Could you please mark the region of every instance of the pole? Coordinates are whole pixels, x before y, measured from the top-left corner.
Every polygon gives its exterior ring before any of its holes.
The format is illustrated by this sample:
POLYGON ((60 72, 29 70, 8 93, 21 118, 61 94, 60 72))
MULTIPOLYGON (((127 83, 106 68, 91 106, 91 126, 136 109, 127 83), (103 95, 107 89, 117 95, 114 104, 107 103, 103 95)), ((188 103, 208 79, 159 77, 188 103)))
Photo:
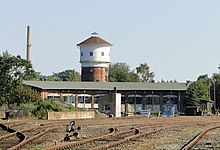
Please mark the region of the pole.
POLYGON ((27 26, 27 61, 30 62, 30 46, 31 48, 30 39, 30 26, 27 26))
POLYGON ((216 112, 216 107, 217 109, 216 104, 216 89, 215 85, 216 79, 215 78, 211 78, 213 79, 211 80, 213 84, 213 94, 214 108, 214 112, 216 112))

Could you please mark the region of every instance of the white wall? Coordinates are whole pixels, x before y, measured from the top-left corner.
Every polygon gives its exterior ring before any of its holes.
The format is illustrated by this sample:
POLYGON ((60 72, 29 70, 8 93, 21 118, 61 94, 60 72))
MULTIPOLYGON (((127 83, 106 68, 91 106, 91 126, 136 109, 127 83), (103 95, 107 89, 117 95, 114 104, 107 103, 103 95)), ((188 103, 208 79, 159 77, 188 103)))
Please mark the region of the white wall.
POLYGON ((115 112, 114 113, 115 117, 121 117, 121 93, 114 93, 114 96, 115 100, 114 98, 115 104, 114 108, 115 106, 115 112))
POLYGON ((93 67, 87 62, 94 63, 93 65, 96 65, 96 67, 100 67, 101 66, 97 66, 100 62, 100 64, 103 63, 110 63, 110 46, 108 45, 102 45, 98 44, 100 45, 92 44, 94 45, 81 45, 80 48, 80 62, 82 63, 82 67, 93 67), (93 52, 93 56, 90 56, 90 52, 93 52), (101 55, 102 52, 104 52, 104 56, 101 55), (81 53, 83 53, 83 56, 81 56, 81 53), (91 66, 88 66, 89 65, 91 66))

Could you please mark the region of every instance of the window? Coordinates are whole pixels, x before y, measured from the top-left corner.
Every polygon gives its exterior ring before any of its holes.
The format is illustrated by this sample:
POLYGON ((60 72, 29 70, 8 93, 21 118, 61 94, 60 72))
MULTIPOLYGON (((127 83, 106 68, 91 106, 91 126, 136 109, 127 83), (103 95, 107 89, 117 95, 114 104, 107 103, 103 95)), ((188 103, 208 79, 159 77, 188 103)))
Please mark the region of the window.
POLYGON ((83 56, 83 52, 81 52, 81 56, 83 56))
POLYGON ((93 52, 90 52, 90 56, 93 56, 93 52))
POLYGON ((107 110, 111 110, 110 107, 110 105, 104 105, 104 110, 106 111, 107 110))
POLYGON ((104 56, 104 52, 101 52, 101 56, 104 56))
POLYGON ((90 72, 93 72, 93 68, 90 68, 90 72))

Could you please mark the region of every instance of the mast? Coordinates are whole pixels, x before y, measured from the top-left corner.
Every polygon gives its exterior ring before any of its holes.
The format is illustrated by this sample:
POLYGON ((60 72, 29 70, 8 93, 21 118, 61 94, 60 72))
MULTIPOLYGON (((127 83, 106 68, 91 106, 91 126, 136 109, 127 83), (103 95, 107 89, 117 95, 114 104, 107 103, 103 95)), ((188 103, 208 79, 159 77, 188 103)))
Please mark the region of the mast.
POLYGON ((26 58, 29 63, 30 61, 30 46, 31 48, 30 39, 30 26, 27 26, 27 58, 26 58))

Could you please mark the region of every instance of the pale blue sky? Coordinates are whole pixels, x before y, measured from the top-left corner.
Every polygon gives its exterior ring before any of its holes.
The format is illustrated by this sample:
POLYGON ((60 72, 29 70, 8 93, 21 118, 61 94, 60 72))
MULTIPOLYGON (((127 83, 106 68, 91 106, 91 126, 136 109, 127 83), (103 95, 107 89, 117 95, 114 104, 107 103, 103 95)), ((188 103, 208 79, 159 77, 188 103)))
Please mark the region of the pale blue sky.
POLYGON ((7 50, 14 55, 20 55, 26 59, 26 26, 31 25, 31 60, 35 70, 40 72, 45 75, 50 75, 54 72, 59 72, 68 69, 74 69, 80 72, 79 54, 79 50, 75 45, 88 37, 95 31, 99 33, 101 37, 113 44, 111 51, 111 62, 124 62, 131 66, 131 71, 141 63, 147 63, 150 67, 151 71, 155 72, 155 77, 156 81, 165 80, 171 80, 175 79, 181 82, 188 80, 195 80, 201 74, 211 74, 218 71, 217 67, 220 63, 220 0, 113 0, 109 1, 99 0, 21 0, 8 0, 6 1, 1 1, 0 8, 0 53, 7 50))

